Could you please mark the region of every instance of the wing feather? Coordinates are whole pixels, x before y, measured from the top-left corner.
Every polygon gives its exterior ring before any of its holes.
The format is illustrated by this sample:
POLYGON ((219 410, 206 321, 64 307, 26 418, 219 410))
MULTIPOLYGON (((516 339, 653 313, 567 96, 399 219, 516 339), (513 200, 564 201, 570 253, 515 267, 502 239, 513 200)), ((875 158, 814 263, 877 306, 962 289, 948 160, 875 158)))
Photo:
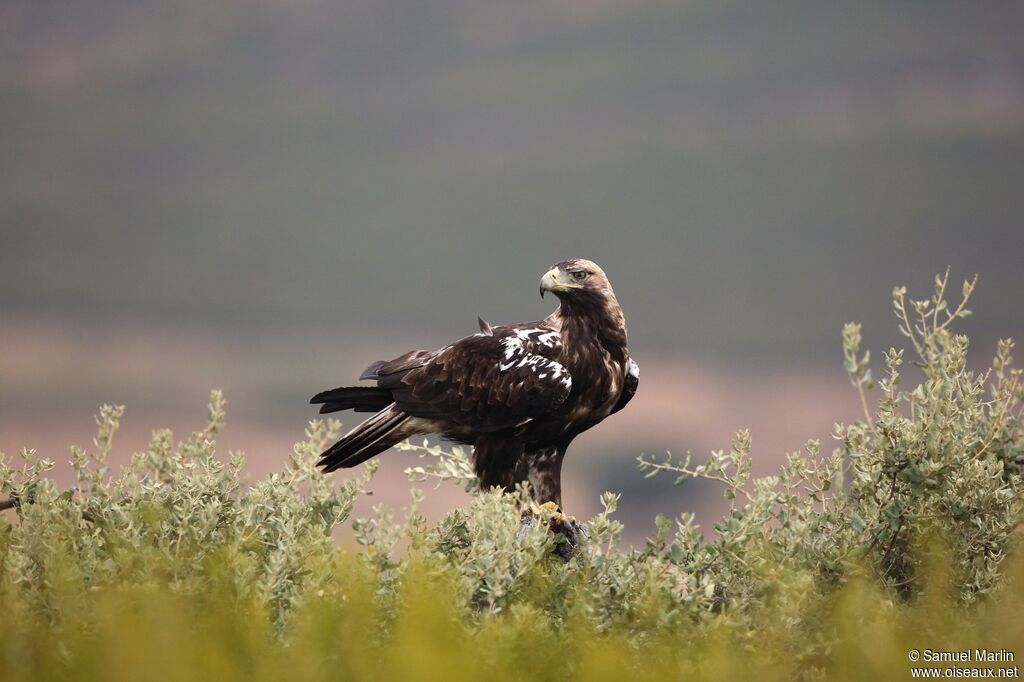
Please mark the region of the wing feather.
POLYGON ((630 401, 634 396, 638 388, 639 378, 639 368, 636 362, 630 357, 628 365, 628 369, 624 380, 623 389, 618 401, 609 414, 613 414, 623 409, 630 401))
POLYGON ((393 390, 396 406, 408 415, 429 418, 443 417, 477 432, 488 432, 519 425, 557 409, 569 395, 572 386, 570 373, 556 360, 561 349, 558 332, 545 327, 516 325, 493 328, 491 335, 477 333, 443 349, 422 364, 403 373, 399 385, 393 390))

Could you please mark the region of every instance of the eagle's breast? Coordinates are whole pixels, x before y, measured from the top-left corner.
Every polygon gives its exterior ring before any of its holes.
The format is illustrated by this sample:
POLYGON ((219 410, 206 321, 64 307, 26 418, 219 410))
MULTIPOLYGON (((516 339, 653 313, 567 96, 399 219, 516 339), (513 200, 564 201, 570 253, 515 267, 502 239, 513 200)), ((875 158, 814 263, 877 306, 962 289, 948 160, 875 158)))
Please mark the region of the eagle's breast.
POLYGON ((586 429, 603 420, 611 411, 618 400, 622 389, 623 365, 616 359, 614 354, 592 338, 569 343, 564 362, 573 376, 573 391, 565 404, 566 414, 575 428, 586 429))

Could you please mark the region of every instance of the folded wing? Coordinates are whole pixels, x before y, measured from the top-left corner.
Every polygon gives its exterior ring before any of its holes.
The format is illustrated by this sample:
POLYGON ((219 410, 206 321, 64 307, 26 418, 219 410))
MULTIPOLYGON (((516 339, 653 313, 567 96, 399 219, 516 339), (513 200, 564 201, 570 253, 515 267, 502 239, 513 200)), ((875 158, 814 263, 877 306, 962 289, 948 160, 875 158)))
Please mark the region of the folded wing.
POLYGON ((390 390, 396 406, 401 412, 414 417, 441 420, 474 432, 490 432, 519 425, 557 409, 569 395, 573 384, 570 373, 557 361, 561 348, 558 332, 542 327, 495 327, 490 335, 483 333, 465 338, 427 358, 420 355, 413 361, 387 363, 373 370, 379 387, 390 390))

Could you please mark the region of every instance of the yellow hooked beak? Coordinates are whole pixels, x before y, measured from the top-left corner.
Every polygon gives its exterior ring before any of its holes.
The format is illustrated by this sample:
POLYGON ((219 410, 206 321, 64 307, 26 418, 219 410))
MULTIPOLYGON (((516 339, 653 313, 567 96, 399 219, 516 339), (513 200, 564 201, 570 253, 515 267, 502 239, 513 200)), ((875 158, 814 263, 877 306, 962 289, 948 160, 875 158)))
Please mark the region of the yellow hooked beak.
POLYGON ((559 284, 559 272, 557 268, 552 268, 543 275, 540 281, 540 286, 539 291, 542 299, 546 291, 554 291, 559 284))
POLYGON ((566 273, 557 268, 553 268, 544 274, 540 281, 540 294, 543 299, 545 292, 556 292, 579 287, 568 278, 566 273))

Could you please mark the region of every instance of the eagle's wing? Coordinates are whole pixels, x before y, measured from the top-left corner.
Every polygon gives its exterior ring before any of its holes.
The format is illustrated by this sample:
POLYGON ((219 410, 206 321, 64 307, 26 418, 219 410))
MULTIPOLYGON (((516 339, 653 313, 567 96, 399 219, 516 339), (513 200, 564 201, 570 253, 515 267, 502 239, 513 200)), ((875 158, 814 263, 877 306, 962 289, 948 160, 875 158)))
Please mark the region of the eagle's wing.
POLYGON ((398 409, 409 416, 446 420, 476 432, 490 432, 519 425, 557 409, 569 395, 572 385, 570 373, 556 360, 562 347, 559 332, 540 326, 518 325, 495 327, 490 334, 481 333, 465 338, 427 358, 419 357, 374 368, 379 387, 390 389, 398 409))
POLYGON ((624 380, 623 389, 618 401, 609 414, 613 414, 624 408, 628 402, 632 399, 637 390, 639 381, 639 368, 636 362, 631 357, 629 360, 627 373, 624 380))
POLYGON ((360 380, 379 380, 389 376, 401 376, 410 371, 424 365, 437 355, 438 351, 412 350, 390 361, 378 360, 365 369, 360 376, 360 380))

